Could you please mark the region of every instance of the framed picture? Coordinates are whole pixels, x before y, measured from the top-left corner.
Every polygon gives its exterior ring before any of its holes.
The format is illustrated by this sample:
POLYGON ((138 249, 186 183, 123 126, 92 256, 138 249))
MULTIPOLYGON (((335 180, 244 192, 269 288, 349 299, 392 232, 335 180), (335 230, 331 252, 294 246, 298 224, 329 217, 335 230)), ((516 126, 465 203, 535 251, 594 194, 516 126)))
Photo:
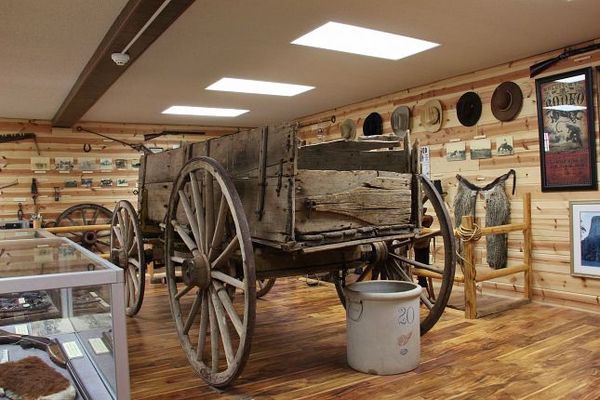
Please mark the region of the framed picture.
POLYGON ((79 166, 81 171, 92 171, 96 169, 96 159, 94 158, 85 158, 81 157, 83 158, 79 158, 79 166))
POLYGON ((491 143, 490 139, 478 139, 470 141, 470 155, 472 160, 479 159, 486 159, 492 157, 491 147, 491 143))
POLYGON ((113 168, 113 162, 111 158, 101 158, 100 161, 99 166, 100 164, 100 170, 112 170, 113 168))
POLYGON ((54 158, 55 166, 56 170, 57 170, 62 173, 65 173, 69 172, 73 169, 74 165, 74 161, 72 157, 56 157, 54 158))
POLYGON ((496 139, 496 156, 502 156, 513 155, 514 153, 513 140, 513 136, 498 136, 496 139))
POLYGON ((36 171, 46 171, 50 169, 50 158, 48 157, 31 157, 31 170, 36 171))
POLYGON ((600 277, 600 201, 578 202, 573 201, 569 203, 570 209, 570 218, 571 254, 571 274, 575 276, 596 277, 600 277))
POLYGON ((450 142, 445 145, 446 151, 446 157, 447 161, 461 161, 466 160, 466 145, 464 141, 457 142, 450 142))
POLYGON ((542 191, 579 190, 597 190, 594 121, 594 111, 592 91, 592 68, 586 68, 536 80, 536 88, 540 151, 541 179, 542 191))

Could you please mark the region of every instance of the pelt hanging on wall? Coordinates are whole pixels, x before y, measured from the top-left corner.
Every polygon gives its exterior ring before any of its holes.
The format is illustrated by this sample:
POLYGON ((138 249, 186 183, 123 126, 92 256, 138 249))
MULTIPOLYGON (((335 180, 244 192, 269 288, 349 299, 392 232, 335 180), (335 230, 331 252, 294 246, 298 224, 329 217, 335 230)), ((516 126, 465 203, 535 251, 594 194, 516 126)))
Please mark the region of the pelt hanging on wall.
MULTIPOLYGON (((458 185, 458 190, 453 203, 454 211, 455 225, 459 226, 463 216, 468 215, 475 216, 477 197, 479 195, 484 199, 485 203, 486 216, 485 221, 486 226, 494 226, 508 224, 510 219, 510 203, 508 197, 505 192, 505 182, 512 174, 513 178, 513 196, 515 191, 516 179, 515 171, 512 169, 508 172, 500 176, 490 183, 482 187, 475 185, 460 175, 457 175, 458 185)), ((487 261, 488 265, 494 269, 498 269, 505 268, 507 264, 507 253, 508 247, 507 238, 507 234, 486 235, 487 261)), ((459 250, 462 255, 462 244, 459 244, 459 250)))

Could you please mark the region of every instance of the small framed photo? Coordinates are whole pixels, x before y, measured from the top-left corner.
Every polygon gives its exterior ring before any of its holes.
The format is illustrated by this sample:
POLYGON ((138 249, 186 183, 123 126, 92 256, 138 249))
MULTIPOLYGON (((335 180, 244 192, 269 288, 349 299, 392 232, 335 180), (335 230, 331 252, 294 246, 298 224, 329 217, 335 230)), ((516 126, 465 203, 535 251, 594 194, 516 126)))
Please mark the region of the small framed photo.
POLYGON ((76 188, 77 186, 77 180, 73 179, 66 179, 64 183, 65 188, 76 188))
POLYGON ((121 169, 119 170, 126 169, 127 169, 127 159, 115 159, 115 165, 116 169, 121 169))
POLYGON ((571 275, 576 276, 600 278, 600 201, 577 202, 573 201, 569 203, 570 213, 571 259, 571 275))
POLYGON ((112 170, 113 168, 113 163, 111 158, 101 158, 100 161, 100 170, 112 170))
POLYGON ((139 160, 132 160, 131 163, 131 167, 134 169, 139 169, 141 165, 141 161, 139 160))
POLYGON ((54 158, 55 166, 56 170, 63 173, 69 172, 73 169, 74 165, 74 162, 72 157, 56 157, 54 158))
POLYGON ((490 139, 483 139, 472 140, 470 143, 470 154, 472 160, 481 159, 487 159, 492 157, 491 147, 491 143, 490 139))
POLYGON ((513 140, 513 136, 498 136, 496 139, 496 156, 502 156, 513 155, 514 153, 513 140))
POLYGON ((446 157, 447 161, 462 161, 466 160, 466 146, 464 140, 459 142, 450 142, 445 145, 446 151, 446 157))
POLYGON ((96 168, 96 162, 95 158, 79 158, 79 166, 81 171, 94 171, 96 168))
POLYGON ((46 171, 50 169, 50 158, 48 157, 31 157, 31 170, 36 171, 46 171))
POLYGON ((113 185, 113 180, 109 178, 102 178, 100 181, 100 186, 105 188, 106 187, 112 187, 113 185))
POLYGON ((119 187, 124 187, 128 186, 128 182, 127 178, 117 178, 116 182, 116 186, 119 187))
POLYGON ((87 188, 91 188, 93 184, 93 178, 81 178, 81 186, 87 188))

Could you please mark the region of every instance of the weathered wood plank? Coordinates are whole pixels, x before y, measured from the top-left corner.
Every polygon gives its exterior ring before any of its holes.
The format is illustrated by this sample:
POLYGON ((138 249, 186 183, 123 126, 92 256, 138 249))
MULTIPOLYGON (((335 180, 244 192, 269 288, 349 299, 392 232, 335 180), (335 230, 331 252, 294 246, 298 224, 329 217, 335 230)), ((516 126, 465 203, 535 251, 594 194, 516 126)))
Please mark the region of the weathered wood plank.
POLYGON ((352 229, 369 226, 394 225, 409 224, 411 220, 411 184, 412 174, 396 174, 392 176, 380 177, 377 171, 333 171, 299 170, 296 178, 297 184, 295 209, 296 213, 296 224, 295 229, 297 234, 305 234, 352 229))

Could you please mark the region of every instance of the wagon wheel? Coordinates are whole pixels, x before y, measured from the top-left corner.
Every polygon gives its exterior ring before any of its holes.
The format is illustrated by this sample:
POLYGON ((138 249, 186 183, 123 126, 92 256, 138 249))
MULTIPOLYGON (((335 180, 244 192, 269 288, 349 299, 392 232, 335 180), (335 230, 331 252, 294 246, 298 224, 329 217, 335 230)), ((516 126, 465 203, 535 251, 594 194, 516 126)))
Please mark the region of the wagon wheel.
POLYGON ((267 294, 272 288, 275 284, 276 278, 270 278, 266 279, 263 279, 257 280, 257 285, 256 298, 260 298, 267 294))
POLYGON ((137 214, 131 203, 125 200, 121 200, 117 204, 113 213, 111 223, 110 247, 111 261, 123 269, 125 277, 125 291, 126 313, 129 316, 135 316, 139 311, 143 301, 145 285, 145 278, 146 266, 143 243, 143 239, 141 235, 137 214))
POLYGON ((207 157, 200 157, 188 161, 181 170, 172 190, 166 219, 165 242, 165 260, 171 309, 181 344, 191 365, 208 384, 218 387, 227 386, 240 374, 248 358, 255 322, 256 290, 254 257, 248 224, 241 201, 231 179, 217 161, 207 157), (176 268, 181 268, 183 283, 178 286, 175 274, 176 268), (242 291, 241 295, 230 297, 231 286, 242 291), (182 257, 175 254, 183 254, 188 256, 182 257))
POLYGON ((398 243, 392 243, 384 249, 379 251, 380 257, 378 261, 367 265, 355 274, 347 274, 343 271, 334 277, 338 294, 344 304, 343 287, 347 283, 369 279, 392 279, 418 282, 423 288, 421 296, 421 334, 424 334, 434 326, 441 316, 447 304, 453 284, 456 260, 455 244, 451 220, 443 201, 430 180, 421 175, 420 179, 422 193, 425 200, 424 207, 428 209, 427 214, 433 217, 432 227, 427 229, 422 234, 398 243), (438 256, 433 264, 429 265, 427 260, 420 260, 421 250, 429 247, 429 239, 441 238, 441 243, 437 242, 436 246, 443 245, 443 258, 438 256))
MULTIPOLYGON (((64 211, 57 217, 55 226, 59 227, 91 225, 106 224, 111 224, 112 212, 105 207, 95 204, 79 204, 69 208, 64 211)), ((99 231, 91 231, 63 233, 57 233, 58 236, 63 236, 68 238, 88 249, 97 253, 108 253, 110 249, 110 229, 99 231)))

